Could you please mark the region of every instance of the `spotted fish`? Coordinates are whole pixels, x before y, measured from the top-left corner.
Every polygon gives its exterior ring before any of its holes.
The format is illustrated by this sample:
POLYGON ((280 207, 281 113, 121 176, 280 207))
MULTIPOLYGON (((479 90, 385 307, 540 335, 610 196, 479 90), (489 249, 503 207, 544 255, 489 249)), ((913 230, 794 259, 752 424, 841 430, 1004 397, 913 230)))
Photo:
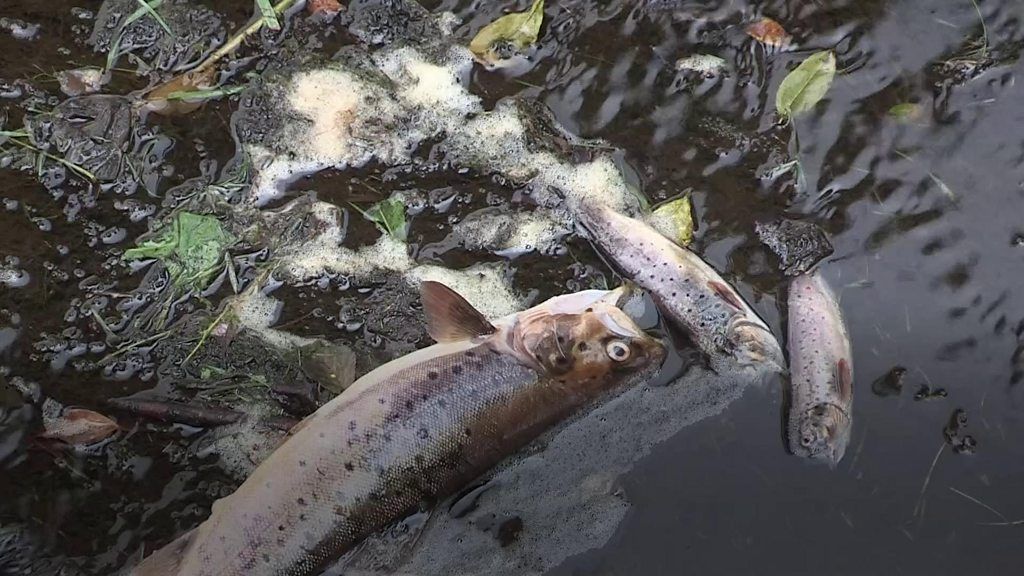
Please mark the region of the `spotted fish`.
POLYGON ((619 291, 590 291, 558 297, 493 324, 450 289, 438 283, 423 282, 422 296, 430 333, 439 343, 375 369, 298 425, 289 438, 231 495, 215 503, 208 520, 140 563, 131 574, 138 576, 295 576, 315 574, 367 536, 421 507, 451 494, 585 404, 642 377, 665 357, 663 345, 640 330, 616 305, 619 291))
POLYGON ((676 244, 642 221, 625 216, 606 206, 595 203, 583 206, 579 217, 591 240, 617 269, 651 294, 661 310, 674 324, 683 329, 707 356, 712 368, 719 369, 735 363, 742 367, 765 372, 780 372, 785 369, 781 348, 770 329, 737 292, 708 264, 693 252, 676 244))
POLYGON ((843 456, 849 440, 852 421, 853 376, 851 346, 840 308, 832 291, 818 272, 796 277, 790 285, 788 304, 789 311, 788 348, 790 363, 789 407, 787 433, 790 450, 796 455, 823 460, 834 466, 843 456))

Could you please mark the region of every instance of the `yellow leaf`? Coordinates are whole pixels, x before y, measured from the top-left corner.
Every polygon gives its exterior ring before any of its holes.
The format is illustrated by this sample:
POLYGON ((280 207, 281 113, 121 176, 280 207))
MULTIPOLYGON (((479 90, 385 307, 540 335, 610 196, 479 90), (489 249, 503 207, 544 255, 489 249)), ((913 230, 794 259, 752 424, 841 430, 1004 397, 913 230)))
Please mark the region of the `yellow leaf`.
POLYGON ((499 18, 479 31, 470 43, 469 48, 482 63, 489 65, 496 63, 501 58, 495 51, 495 46, 504 43, 508 43, 520 50, 536 42, 539 35, 544 13, 544 0, 534 0, 533 4, 528 11, 508 14, 499 18))

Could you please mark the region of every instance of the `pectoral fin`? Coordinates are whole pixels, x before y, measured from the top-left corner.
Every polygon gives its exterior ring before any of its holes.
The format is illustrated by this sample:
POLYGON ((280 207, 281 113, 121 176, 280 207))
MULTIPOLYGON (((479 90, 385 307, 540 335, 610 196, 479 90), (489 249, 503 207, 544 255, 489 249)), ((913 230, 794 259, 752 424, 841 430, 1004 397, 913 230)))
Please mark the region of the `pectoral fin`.
POLYGON ((853 384, 852 369, 850 363, 847 359, 843 358, 837 361, 835 372, 835 379, 836 391, 839 397, 844 404, 848 404, 852 398, 852 388, 853 384))
POLYGON ((452 342, 465 340, 494 333, 496 329, 486 318, 461 296, 443 284, 432 281, 423 281, 421 285, 421 298, 427 323, 427 332, 438 342, 452 342))
POLYGON ((744 311, 744 307, 733 289, 723 283, 716 281, 710 281, 709 285, 717 296, 738 311, 744 311))

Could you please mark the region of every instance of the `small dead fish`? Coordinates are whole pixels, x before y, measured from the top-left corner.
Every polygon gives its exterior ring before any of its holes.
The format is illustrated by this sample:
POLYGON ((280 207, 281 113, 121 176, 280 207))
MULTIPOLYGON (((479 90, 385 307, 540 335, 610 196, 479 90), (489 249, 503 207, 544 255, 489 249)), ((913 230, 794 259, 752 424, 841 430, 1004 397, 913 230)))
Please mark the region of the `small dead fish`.
POLYGON ((638 328, 617 306, 620 291, 590 291, 558 297, 492 324, 462 298, 440 283, 424 282, 421 291, 430 334, 440 342, 371 371, 294 428, 289 438, 231 495, 215 503, 208 520, 144 560, 131 572, 136 576, 258 576, 315 574, 368 535, 422 507, 453 493, 581 407, 659 365, 665 348, 638 328))
POLYGON ((784 372, 784 361, 781 348, 770 329, 737 292, 708 264, 693 252, 674 243, 643 222, 623 215, 604 205, 592 204, 583 207, 580 216, 582 224, 602 253, 627 277, 652 294, 659 307, 676 325, 685 330, 710 360, 711 367, 717 370, 734 361, 741 367, 768 372, 784 372))
POLYGON ((836 298, 824 279, 816 272, 796 277, 790 285, 788 304, 789 310, 788 343, 790 366, 790 401, 787 432, 791 452, 800 456, 824 460, 834 467, 841 459, 848 444, 852 422, 853 375, 851 344, 836 298))

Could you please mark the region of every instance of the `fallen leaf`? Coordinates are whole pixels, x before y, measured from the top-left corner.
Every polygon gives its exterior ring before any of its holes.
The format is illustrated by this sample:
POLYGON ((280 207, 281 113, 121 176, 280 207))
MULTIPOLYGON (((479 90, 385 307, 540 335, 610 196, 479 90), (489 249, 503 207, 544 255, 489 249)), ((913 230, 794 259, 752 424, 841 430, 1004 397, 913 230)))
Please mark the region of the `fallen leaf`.
POLYGON ((649 223, 662 234, 677 244, 684 247, 688 246, 693 241, 694 225, 691 194, 687 191, 682 197, 665 203, 654 209, 649 218, 649 223))
POLYGON ((351 385, 355 379, 355 356, 351 349, 343 345, 317 340, 298 349, 299 366, 305 375, 335 394, 339 394, 351 385))
POLYGON ((544 0, 535 0, 527 12, 511 13, 503 16, 481 29, 471 41, 469 47, 479 61, 486 65, 492 65, 502 58, 498 51, 502 45, 508 44, 520 50, 536 42, 539 35, 544 13, 544 0))
POLYGON ((326 14, 324 15, 332 16, 344 10, 344 7, 336 0, 309 0, 307 3, 307 11, 311 14, 326 14))
POLYGON ((778 22, 770 18, 765 17, 747 26, 746 33, 756 40, 768 46, 779 48, 783 48, 789 45, 792 38, 778 22))
POLYGON ((406 219, 404 204, 398 198, 389 198, 376 204, 369 209, 364 211, 353 205, 358 210, 369 220, 375 223, 381 231, 387 233, 395 239, 403 242, 407 240, 408 230, 408 223, 406 219))
POLYGON ((45 431, 42 435, 43 438, 58 440, 71 445, 87 445, 96 443, 113 435, 119 428, 116 422, 109 418, 91 410, 76 408, 70 408, 64 410, 58 417, 45 423, 45 431))
POLYGON ((166 82, 155 87, 145 95, 146 108, 163 115, 180 115, 187 114, 201 107, 204 100, 194 101, 170 98, 173 95, 185 92, 205 90, 210 89, 214 84, 215 69, 211 67, 204 70, 189 72, 177 76, 166 82))
POLYGON ((281 26, 278 20, 276 12, 270 0, 256 0, 257 7, 263 21, 265 27, 271 30, 276 31, 281 30, 281 26))
POLYGON ((125 251, 124 258, 130 260, 149 258, 159 258, 168 270, 173 284, 177 288, 202 290, 217 272, 221 270, 225 250, 234 242, 234 238, 224 229, 218 219, 209 215, 200 215, 187 212, 178 212, 169 224, 162 229, 156 238, 143 242, 136 247, 125 251))
POLYGON ((726 65, 726 61, 719 57, 713 55, 701 54, 697 54, 682 58, 676 61, 675 66, 676 70, 683 71, 692 71, 697 72, 706 77, 712 77, 722 72, 726 65))
POLYGON ((836 70, 836 60, 832 51, 823 51, 811 55, 795 69, 788 74, 782 82, 776 95, 776 110, 782 117, 789 119, 796 115, 809 110, 823 98, 833 81, 836 70))
POLYGON ((109 81, 110 77, 109 72, 96 68, 81 68, 59 72, 57 77, 62 92, 69 96, 76 96, 84 94, 89 94, 97 92, 109 81))
POLYGON ((892 117, 900 123, 907 123, 917 121, 923 118, 924 112, 923 108, 920 104, 907 102, 892 106, 888 111, 888 115, 892 117))

